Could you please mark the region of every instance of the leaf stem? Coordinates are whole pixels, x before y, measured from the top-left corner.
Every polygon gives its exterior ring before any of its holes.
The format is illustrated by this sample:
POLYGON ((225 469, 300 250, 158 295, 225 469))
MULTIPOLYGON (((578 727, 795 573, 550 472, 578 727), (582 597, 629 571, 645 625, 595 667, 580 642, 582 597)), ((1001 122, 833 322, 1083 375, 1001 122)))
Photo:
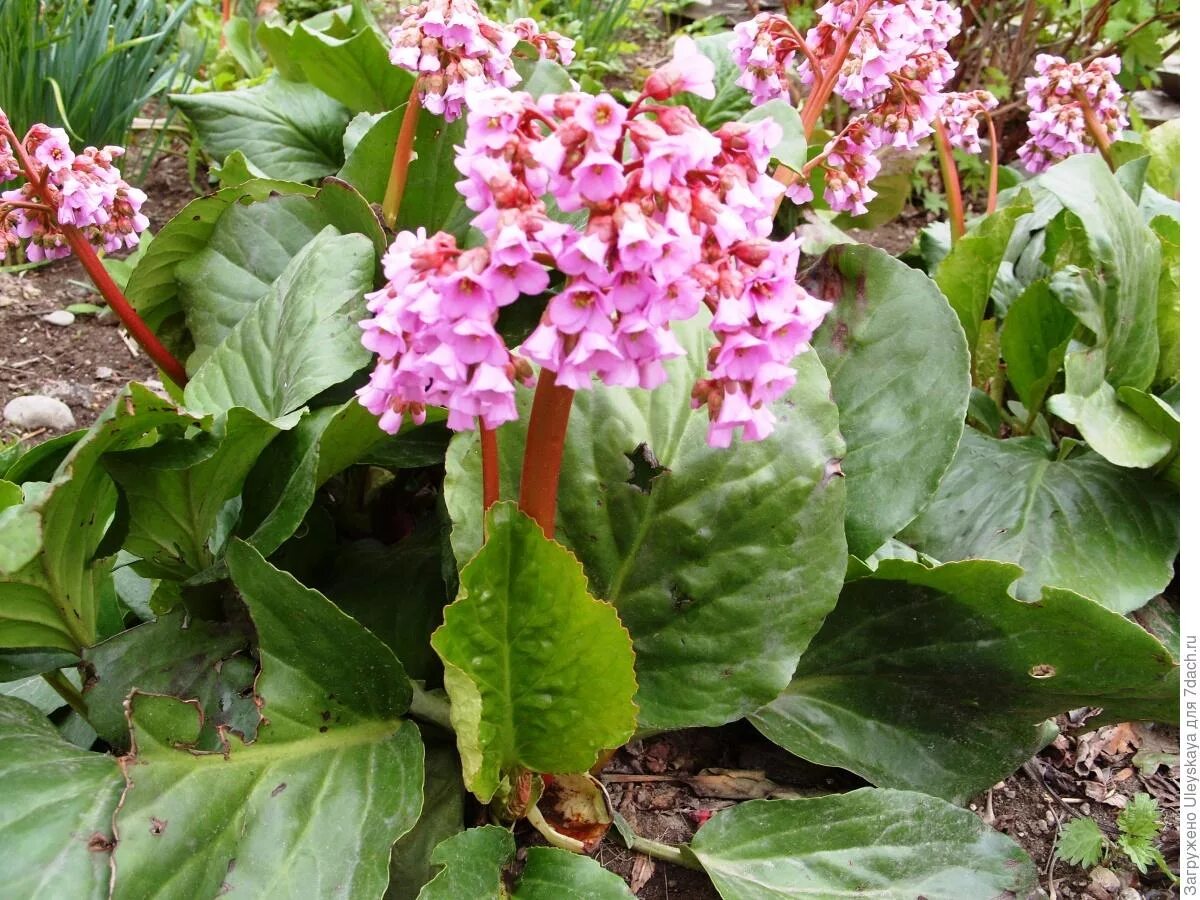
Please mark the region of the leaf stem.
POLYGON ((1111 143, 1106 130, 1100 121, 1083 88, 1075 88, 1075 98, 1080 104, 1088 131, 1098 149, 1111 171, 1115 172, 1117 167, 1111 149, 1111 143))
POLYGON ((450 715, 450 705, 447 700, 435 693, 425 689, 422 683, 411 681, 412 697, 408 712, 411 716, 440 727, 448 731, 453 731, 450 715))
POLYGON ((543 368, 539 376, 529 423, 520 487, 519 508, 538 523, 547 537, 554 537, 557 493, 568 422, 575 391, 555 385, 556 373, 543 368))
POLYGON ((162 344, 137 313, 102 264, 91 245, 78 228, 72 225, 62 225, 62 231, 77 258, 101 294, 128 331, 162 371, 181 388, 187 384, 188 378, 184 367, 162 344))
POLYGON ((692 854, 683 852, 686 845, 671 845, 635 835, 630 842, 630 849, 650 857, 672 863, 679 866, 697 871, 705 871, 692 854))
POLYGON ((483 497, 483 510, 485 514, 500 498, 500 480, 497 439, 496 431, 485 427, 481 416, 478 421, 480 433, 482 457, 483 497))
POLYGON ((81 693, 75 687, 63 674, 61 670, 56 670, 41 674, 44 680, 71 708, 86 720, 88 716, 87 704, 81 693))
POLYGON ((940 117, 934 119, 935 133, 934 137, 938 153, 943 184, 947 199, 950 221, 952 243, 956 243, 966 232, 962 191, 957 166, 954 160, 945 127, 940 117))
POLYGON ((406 185, 411 159, 420 106, 418 87, 420 83, 419 77, 414 84, 407 102, 397 142, 390 175, 382 207, 384 219, 389 228, 395 229, 406 185))

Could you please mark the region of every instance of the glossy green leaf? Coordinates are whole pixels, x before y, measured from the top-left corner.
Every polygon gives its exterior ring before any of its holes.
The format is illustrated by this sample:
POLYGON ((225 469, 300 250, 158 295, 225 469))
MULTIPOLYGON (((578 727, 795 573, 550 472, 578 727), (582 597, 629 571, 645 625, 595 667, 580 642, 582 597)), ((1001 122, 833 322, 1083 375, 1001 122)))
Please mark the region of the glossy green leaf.
POLYGON ((513 894, 513 900, 632 900, 633 895, 623 880, 616 874, 606 870, 594 859, 552 847, 530 847, 527 852, 526 864, 517 887, 513 894))
POLYGON ((516 853, 515 841, 510 831, 495 824, 469 829, 444 841, 434 849, 431 859, 432 864, 444 867, 420 892, 418 900, 463 900, 468 897, 474 900, 504 900, 506 892, 502 875, 504 869, 514 861, 516 853))
POLYGON ((101 900, 108 897, 114 814, 124 782, 115 757, 84 751, 64 741, 42 713, 22 700, 0 696, 0 791, 5 801, 0 806, 0 838, 6 850, 0 857, 0 873, 6 895, 13 897, 53 896, 101 900))
POLYGON ((782 99, 776 99, 753 109, 740 117, 742 122, 754 122, 768 118, 774 120, 782 129, 782 137, 772 149, 772 158, 796 172, 800 171, 807 162, 807 141, 799 112, 790 102, 782 99))
POLYGON ((304 247, 255 306, 196 371, 184 391, 185 402, 190 408, 213 413, 241 405, 267 419, 275 419, 298 409, 323 390, 341 382, 366 364, 371 356, 361 345, 358 321, 364 314, 363 294, 374 286, 375 250, 368 238, 358 234, 338 235, 330 225, 304 247))
POLYGON ((0 570, 0 647, 21 650, 55 649, 75 652, 96 642, 99 636, 100 586, 108 571, 97 558, 117 504, 117 490, 99 463, 102 454, 135 444, 159 427, 177 423, 182 419, 173 406, 136 383, 123 390, 60 465, 52 482, 34 491, 27 484, 25 504, 0 511, 4 521, 20 513, 40 519, 41 545, 32 558, 26 553, 12 560, 17 566, 0 570))
POLYGON ((259 458, 247 482, 239 531, 261 553, 270 555, 299 528, 313 502, 317 489, 331 477, 359 460, 374 447, 388 439, 373 416, 354 399, 339 406, 326 406, 306 413, 297 426, 277 438, 259 458))
POLYGON ((431 640, 446 667, 445 680, 467 787, 483 802, 489 802, 507 773, 521 767, 536 772, 563 773, 588 771, 603 750, 621 746, 633 732, 636 718, 633 644, 612 607, 590 596, 581 564, 566 549, 545 537, 538 526, 511 503, 499 503, 487 515, 487 542, 461 573, 459 598, 445 610, 445 621, 431 640))
POLYGON ((424 795, 421 814, 415 826, 393 846, 390 863, 390 880, 383 900, 415 900, 425 884, 435 876, 437 868, 433 859, 435 847, 464 830, 464 793, 457 751, 452 744, 430 743, 426 735, 424 795))
POLYGON ((234 187, 223 188, 212 194, 192 201, 163 227, 131 276, 126 289, 128 299, 142 317, 153 327, 180 311, 179 288, 175 273, 178 266, 202 251, 210 242, 219 222, 231 208, 258 202, 274 194, 314 196, 316 189, 306 185, 285 181, 253 180, 234 187))
MULTIPOLYGON (((827 379, 815 353, 797 357, 798 383, 775 407, 776 433, 766 440, 719 450, 706 445, 707 417, 690 409, 691 386, 702 376, 711 336, 700 320, 675 327, 689 358, 668 362, 669 381, 653 392, 601 387, 577 394, 568 429, 559 493, 557 537, 581 559, 595 594, 615 605, 633 637, 637 656, 639 727, 649 730, 720 724, 740 718, 776 696, 787 684, 800 655, 836 599, 848 558, 842 541, 845 489, 836 464, 845 453, 827 379)), ((460 563, 469 558, 481 542, 478 442, 472 434, 455 438, 447 457, 447 503, 454 525, 452 540, 460 563)), ((502 496, 515 496, 523 451, 524 426, 499 430, 502 496)))
POLYGON ((1130 621, 1075 593, 1048 588, 1036 602, 1021 602, 1007 592, 1022 571, 1012 564, 973 559, 930 568, 918 562, 882 559, 873 575, 847 585, 833 612, 802 658, 790 688, 750 718, 767 737, 799 756, 819 764, 849 769, 879 786, 915 790, 961 803, 1004 778, 1045 745, 1057 732, 1047 719, 1082 706, 1102 707, 1114 720, 1175 719, 1179 669, 1159 643, 1130 621))
POLYGON ((1036 600, 1044 586, 1060 587, 1082 594, 1119 613, 1139 607, 1169 584, 1178 547, 1178 497, 1171 487, 1140 473, 1116 467, 1094 453, 1077 453, 1064 460, 1056 460, 1054 450, 1038 438, 994 440, 967 429, 955 460, 932 503, 901 537, 917 549, 943 561, 982 558, 1015 562, 1026 572, 1014 589, 1019 599, 1036 600))
POLYGON ((960 324, 937 287, 928 277, 875 248, 860 245, 833 247, 806 280, 812 293, 835 304, 815 338, 816 348, 828 372, 847 447, 841 467, 846 477, 846 533, 851 554, 864 558, 911 521, 928 502, 952 460, 962 431, 970 390, 969 357, 960 324))
POLYGON ((1144 144, 1150 155, 1150 162, 1146 180, 1149 185, 1169 198, 1178 200, 1180 195, 1181 124, 1179 119, 1172 119, 1154 128, 1144 138, 1144 144))
POLYGON ((1074 425, 1092 448, 1112 464, 1133 468, 1150 468, 1165 458, 1171 449, 1171 442, 1144 422, 1142 418, 1119 402, 1117 392, 1104 378, 1105 353, 1099 350, 1079 351, 1068 354, 1065 363, 1065 393, 1050 397, 1046 405, 1052 413, 1074 425))
POLYGON ((140 558, 139 571, 151 577, 185 580, 211 567, 221 555, 223 540, 216 532, 227 503, 240 496, 248 473, 279 429, 245 409, 235 408, 217 418, 211 428, 185 436, 167 438, 150 447, 108 453, 102 463, 119 486, 129 509, 129 530, 122 547, 140 558))
POLYGON ((1007 377, 1024 406, 1032 413, 1040 411, 1047 392, 1061 369, 1069 341, 1077 326, 1075 316, 1057 300, 1046 279, 1032 282, 1009 306, 1000 337, 1002 354, 1006 365, 1007 377))
POLYGON ((936 269, 935 280, 958 317, 966 336, 968 348, 974 353, 979 331, 997 273, 1002 262, 1017 220, 1033 211, 1030 195, 1023 193, 1010 204, 976 222, 965 235, 958 240, 936 269))
POLYGON ((354 897, 382 897, 387 882, 390 846, 413 826, 420 812, 423 775, 422 745, 415 725, 401 718, 411 699, 407 676, 389 651, 319 594, 270 566, 249 546, 236 542, 228 551, 231 574, 259 635, 260 673, 255 685, 264 718, 252 745, 230 735, 226 754, 188 752, 198 739, 202 720, 196 707, 163 695, 135 693, 129 702, 133 750, 125 769, 128 783, 116 821, 114 898, 155 896, 171 883, 186 884, 189 895, 305 897, 342 895, 354 897))
POLYGON ((1039 177, 1039 184, 1050 191, 1082 223, 1086 233, 1088 254, 1098 290, 1095 302, 1097 323, 1080 318, 1096 336, 1095 346, 1106 348, 1106 379, 1115 387, 1127 385, 1142 389, 1150 385, 1157 369, 1158 343, 1156 327, 1160 253, 1159 242, 1098 154, 1077 155, 1057 164, 1039 177))
POLYGON ((1150 222, 1150 226, 1159 239, 1162 253, 1162 265, 1159 278, 1157 324, 1160 352, 1155 384, 1166 385, 1178 383, 1180 375, 1181 336, 1180 321, 1181 275, 1181 237, 1179 221, 1168 216, 1157 216, 1150 222))
POLYGON ((295 257, 324 229, 331 226, 341 234, 362 233, 371 238, 381 252, 385 240, 375 217, 366 201, 346 183, 328 180, 315 196, 289 195, 271 196, 253 203, 235 203, 224 210, 201 246, 192 247, 191 255, 174 267, 173 276, 195 350, 185 362, 193 374, 273 285, 295 257))
POLYGON ((384 112, 407 102, 415 79, 411 73, 390 63, 387 47, 374 29, 364 28, 348 38, 342 39, 315 30, 302 22, 294 29, 290 51, 308 82, 354 112, 384 112))
POLYGON ((704 127, 715 130, 725 123, 737 120, 752 108, 750 92, 735 83, 742 73, 733 58, 729 47, 735 36, 731 30, 695 38, 697 49, 712 61, 715 67, 714 79, 715 95, 713 99, 704 99, 689 93, 679 95, 678 102, 690 108, 704 127))
POLYGON ((845 794, 802 800, 755 800, 717 813, 699 831, 690 846, 725 900, 759 900, 763 898, 840 897, 922 898, 926 900, 958 900, 1026 895, 1036 887, 1036 874, 1028 855, 1009 838, 987 827, 976 815, 932 797, 904 791, 864 789, 845 794))
POLYGON ((248 161, 272 178, 295 181, 305 181, 333 174, 342 164, 341 137, 352 115, 348 109, 314 85, 290 81, 274 76, 264 84, 232 91, 200 94, 171 94, 169 100, 191 120, 207 153, 220 160, 239 149, 248 161))

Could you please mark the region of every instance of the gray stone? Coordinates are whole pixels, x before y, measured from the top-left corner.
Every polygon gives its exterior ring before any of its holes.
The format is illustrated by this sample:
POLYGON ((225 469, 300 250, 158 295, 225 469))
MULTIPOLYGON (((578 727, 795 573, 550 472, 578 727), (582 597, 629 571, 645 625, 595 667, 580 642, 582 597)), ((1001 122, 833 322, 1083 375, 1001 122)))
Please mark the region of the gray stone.
POLYGON ((75 320, 74 314, 66 310, 56 310, 42 317, 42 320, 49 324, 61 327, 71 326, 75 320))
POLYGON ((95 376, 97 379, 104 380, 112 378, 116 372, 111 367, 105 366, 99 366, 95 371, 95 376))
POLYGON ((13 398, 5 407, 3 413, 5 419, 16 427, 29 429, 48 428, 55 430, 66 430, 75 427, 75 419, 69 407, 59 399, 42 395, 27 395, 13 398))

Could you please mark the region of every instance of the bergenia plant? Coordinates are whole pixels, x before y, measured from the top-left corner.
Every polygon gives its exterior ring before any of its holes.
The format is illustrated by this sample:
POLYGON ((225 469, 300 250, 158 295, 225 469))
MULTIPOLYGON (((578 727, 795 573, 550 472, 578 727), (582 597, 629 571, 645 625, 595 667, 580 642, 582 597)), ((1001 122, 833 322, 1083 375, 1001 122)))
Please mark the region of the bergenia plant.
POLYGON ((134 248, 150 222, 141 210, 147 195, 126 182, 114 162, 125 153, 121 147, 87 148, 76 155, 64 129, 35 124, 20 138, 0 108, 0 184, 22 179, 19 186, 0 192, 0 263, 14 250, 22 249, 29 262, 58 259, 74 254, 122 323, 159 367, 181 387, 186 381, 186 372, 133 309, 98 258, 97 251, 110 252, 134 248))

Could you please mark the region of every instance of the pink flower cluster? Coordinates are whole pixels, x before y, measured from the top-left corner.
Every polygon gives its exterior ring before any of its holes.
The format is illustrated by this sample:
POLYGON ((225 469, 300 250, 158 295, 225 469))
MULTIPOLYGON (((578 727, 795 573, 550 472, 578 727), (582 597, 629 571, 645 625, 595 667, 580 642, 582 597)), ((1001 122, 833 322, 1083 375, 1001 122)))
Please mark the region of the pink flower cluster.
MULTIPOLYGON (((744 70, 737 83, 751 91, 755 105, 788 95, 790 68, 796 64, 798 81, 810 87, 810 99, 825 85, 858 113, 845 131, 830 142, 818 163, 826 170, 826 201, 836 210, 860 214, 874 194, 868 184, 881 168, 874 155, 883 148, 913 149, 934 130, 932 124, 945 99, 944 88, 954 74, 956 64, 945 49, 961 28, 961 13, 946 0, 831 0, 818 9, 819 21, 802 39, 785 17, 766 12, 736 26, 732 50, 735 62, 744 70)), ((789 191, 789 198, 799 201, 811 196, 803 182, 789 191)))
POLYGON ((11 130, 7 119, 0 110, 0 184, 24 175, 22 157, 27 161, 34 179, 0 193, 0 260, 5 259, 8 251, 24 244, 29 261, 61 258, 71 254, 62 226, 76 226, 94 247, 110 252, 136 246, 140 233, 148 227, 148 219, 140 211, 147 195, 126 183, 113 162, 125 152, 120 147, 88 148, 77 154, 72 151, 66 131, 39 124, 31 128, 17 149, 2 134, 11 130))
POLYGON ((1088 130, 1083 106, 1078 96, 1081 92, 1110 140, 1116 139, 1128 124, 1122 105, 1122 92, 1114 77, 1122 69, 1119 57, 1113 56, 1095 59, 1085 67, 1079 63, 1068 63, 1060 57, 1043 54, 1037 57, 1035 65, 1036 76, 1026 79, 1027 101, 1032 111, 1029 121, 1030 138, 1017 151, 1027 171, 1033 174, 1043 171, 1053 163, 1079 153, 1097 152, 1096 142, 1088 130))
POLYGON ((790 364, 829 308, 795 284, 799 252, 795 240, 770 241, 774 204, 783 187, 766 175, 771 147, 782 135, 774 121, 727 124, 713 135, 685 107, 654 104, 685 89, 713 97, 713 64, 686 38, 679 40, 673 60, 652 74, 641 97, 628 109, 607 94, 571 93, 539 99, 498 88, 468 96, 468 132, 456 164, 464 179, 458 184, 486 244, 462 251, 448 235, 402 234, 389 255, 389 285, 369 299, 374 317, 364 323, 366 345, 380 355, 375 374, 359 396, 391 431, 407 413, 419 419, 427 402, 449 407, 451 428, 466 429, 479 416, 488 428, 516 418, 513 382, 533 373, 527 359, 555 373, 555 384, 576 390, 591 389, 594 377, 609 385, 653 389, 666 380, 665 361, 685 354, 669 325, 695 316, 702 304, 713 310, 712 328, 719 339, 709 358, 709 377, 697 384, 693 402, 710 412, 709 443, 725 447, 739 428, 747 441, 769 435, 774 419, 768 407, 795 382, 790 364), (500 310, 522 297, 543 297, 553 285, 538 325, 513 355, 504 345, 495 327, 500 310), (583 214, 576 228, 552 217, 548 196, 560 212, 583 214))
POLYGON ((945 126, 950 145, 971 154, 979 154, 982 150, 979 137, 980 117, 997 107, 999 101, 989 92, 982 89, 970 92, 947 93, 939 115, 945 126))
POLYGON ((574 58, 574 41, 554 32, 541 32, 533 19, 520 19, 509 27, 485 17, 474 0, 423 0, 407 8, 405 18, 388 33, 391 41, 390 59, 394 65, 417 73, 420 101, 426 109, 451 121, 457 119, 469 94, 494 87, 511 88, 521 80, 511 61, 512 52, 519 41, 528 41, 537 48, 540 56, 569 64, 574 58))

